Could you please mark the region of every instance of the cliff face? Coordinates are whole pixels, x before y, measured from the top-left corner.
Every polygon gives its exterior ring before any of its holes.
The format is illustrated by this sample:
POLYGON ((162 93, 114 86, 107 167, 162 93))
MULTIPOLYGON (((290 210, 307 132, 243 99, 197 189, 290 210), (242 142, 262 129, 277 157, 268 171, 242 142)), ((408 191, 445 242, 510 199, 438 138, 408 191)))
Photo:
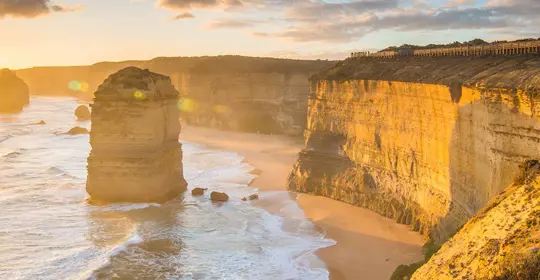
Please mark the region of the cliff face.
POLYGON ((21 79, 13 72, 8 69, 0 70, 0 113, 21 112, 25 106, 29 104, 29 91, 28 87, 25 82, 21 79))
POLYGON ((441 279, 506 279, 537 279, 540 275, 540 164, 536 161, 530 161, 523 166, 524 174, 513 184, 502 193, 489 202, 483 210, 466 224, 454 237, 444 244, 438 252, 424 265, 415 272, 412 279, 422 280, 441 279))
POLYGON ((305 74, 271 73, 255 73, 243 72, 241 73, 202 73, 192 74, 190 78, 190 87, 189 94, 186 98, 186 102, 193 102, 193 107, 187 107, 183 112, 183 116, 189 124, 209 126, 223 129, 240 131, 300 135, 305 127, 307 108, 307 97, 309 90, 308 82, 309 76, 305 74))
POLYGON ((88 66, 66 67, 42 67, 20 70, 16 73, 28 81, 32 94, 57 95, 69 95, 84 99, 90 99, 97 86, 109 75, 128 66, 136 66, 169 76, 182 97, 187 98, 182 104, 182 116, 189 124, 209 126, 226 129, 256 132, 299 134, 304 130, 309 89, 308 77, 332 66, 335 62, 228 56, 216 57, 184 57, 158 58, 147 61, 105 62, 88 66))
POLYGON ((443 57, 441 60, 406 59, 413 65, 410 72, 402 72, 406 64, 400 59, 382 61, 370 59, 343 62, 329 71, 313 77, 309 103, 307 128, 305 132, 306 146, 290 176, 290 190, 322 195, 374 210, 401 223, 411 224, 413 228, 441 243, 481 209, 488 201, 508 186, 518 173, 520 163, 527 159, 536 158, 540 153, 540 96, 537 89, 539 77, 536 58, 521 65, 533 65, 536 71, 530 71, 519 80, 517 74, 527 70, 502 66, 506 63, 515 64, 509 60, 498 64, 489 58, 472 60, 462 58, 451 62, 443 57), (369 80, 378 76, 396 79, 392 81, 369 80), (497 84, 496 77, 501 77, 501 87, 487 86, 497 84), (346 74, 357 79, 335 79, 346 74), (430 69, 426 73, 417 69, 430 69))
POLYGON ((88 161, 87 191, 93 200, 112 202, 161 202, 175 197, 185 190, 187 184, 183 177, 181 145, 178 140, 180 128, 177 106, 178 93, 171 83, 170 78, 134 67, 128 67, 110 76, 97 90, 92 108, 90 141, 92 148, 88 161))

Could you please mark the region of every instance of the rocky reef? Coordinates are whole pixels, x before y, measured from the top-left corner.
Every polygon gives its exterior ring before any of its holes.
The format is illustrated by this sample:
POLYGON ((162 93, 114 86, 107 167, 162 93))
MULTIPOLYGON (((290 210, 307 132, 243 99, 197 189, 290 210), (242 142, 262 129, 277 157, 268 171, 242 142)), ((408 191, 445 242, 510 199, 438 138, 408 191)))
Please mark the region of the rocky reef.
POLYGON ((125 67, 133 66, 168 75, 184 100, 181 104, 182 116, 189 124, 213 127, 232 130, 300 135, 305 127, 307 100, 309 89, 308 78, 312 75, 333 66, 336 62, 319 60, 302 60, 233 56, 217 56, 215 57, 165 57, 144 61, 103 62, 88 66, 66 67, 40 67, 18 70, 17 74, 27 81, 33 94, 52 95, 68 95, 87 100, 93 99, 92 94, 106 77, 125 67))
POLYGON ((290 190, 321 195, 371 209, 398 222, 410 225, 438 244, 443 243, 492 199, 506 188, 519 173, 519 165, 526 160, 540 156, 540 57, 523 57, 442 57, 378 59, 374 58, 349 59, 339 63, 333 68, 312 77, 305 139, 306 145, 290 175, 289 186, 290 190))
POLYGON ((162 202, 177 196, 185 190, 187 184, 183 177, 182 156, 182 147, 178 140, 180 128, 177 105, 179 92, 173 86, 169 77, 134 67, 128 67, 110 76, 96 91, 91 114, 91 124, 90 143, 92 148, 88 160, 88 168, 87 191, 93 201, 118 202, 162 202))
POLYGON ((416 271, 412 278, 417 280, 446 279, 506 279, 537 279, 540 275, 540 163, 534 159, 525 163, 522 167, 522 173, 510 187, 494 198, 431 258, 429 262, 416 271))
POLYGON ((8 69, 2 69, 0 72, 0 113, 6 113, 19 112, 23 110, 24 106, 29 105, 29 89, 26 83, 15 74, 15 73, 8 69))

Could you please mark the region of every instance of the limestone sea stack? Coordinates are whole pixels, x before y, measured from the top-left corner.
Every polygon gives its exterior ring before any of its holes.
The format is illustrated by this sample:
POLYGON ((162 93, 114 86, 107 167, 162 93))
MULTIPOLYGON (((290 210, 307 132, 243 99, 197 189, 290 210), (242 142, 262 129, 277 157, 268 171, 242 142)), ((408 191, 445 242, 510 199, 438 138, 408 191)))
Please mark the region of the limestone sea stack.
POLYGON ((19 112, 23 110, 24 106, 29 105, 29 89, 26 83, 15 74, 15 73, 8 69, 2 69, 0 72, 0 113, 8 113, 19 112))
POLYGON ((88 160, 88 168, 87 191, 93 201, 106 202, 163 202, 177 196, 186 190, 187 184, 183 176, 182 151, 178 138, 181 129, 177 110, 178 94, 169 77, 134 67, 128 67, 110 76, 97 89, 92 107, 90 142, 92 148, 88 160))

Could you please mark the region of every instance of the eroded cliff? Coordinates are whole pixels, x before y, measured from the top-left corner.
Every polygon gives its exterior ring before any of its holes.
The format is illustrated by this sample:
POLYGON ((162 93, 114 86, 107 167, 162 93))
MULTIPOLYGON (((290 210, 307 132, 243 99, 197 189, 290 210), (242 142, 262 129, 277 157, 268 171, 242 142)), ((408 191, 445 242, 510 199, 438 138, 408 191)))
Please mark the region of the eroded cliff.
POLYGON ((507 280, 514 279, 534 280, 540 278, 540 162, 533 160, 525 163, 523 167, 523 173, 515 182, 502 193, 494 198, 452 238, 442 246, 440 250, 424 265, 416 271, 412 278, 417 280, 446 279, 480 279, 484 280, 493 279, 507 280))
POLYGON ((88 169, 87 190, 93 201, 118 202, 162 202, 175 197, 185 190, 187 184, 183 177, 182 156, 182 147, 178 139, 180 128, 177 106, 178 94, 169 77, 134 67, 128 67, 110 76, 96 91, 91 116, 92 123, 90 137, 91 150, 88 160, 88 169))
POLYGON ((319 62, 292 60, 242 58, 236 57, 221 57, 198 64, 190 72, 189 87, 186 98, 187 103, 183 114, 188 123, 239 131, 301 135, 305 127, 309 86, 308 80, 313 73, 323 70, 327 63, 319 62))
POLYGON ((0 113, 6 113, 19 112, 23 110, 24 106, 29 105, 29 90, 27 84, 15 74, 15 73, 8 69, 2 69, 0 72, 0 113))
POLYGON ((489 201, 511 183, 519 171, 519 164, 540 154, 540 58, 449 58, 358 59, 341 62, 335 68, 312 77, 306 133, 306 145, 290 176, 289 186, 291 190, 322 195, 374 210, 401 223, 410 224, 414 228, 441 244, 489 201))
POLYGON ((186 98, 180 105, 182 116, 190 124, 237 130, 256 132, 299 134, 304 130, 309 86, 308 78, 313 74, 331 67, 335 62, 252 57, 234 56, 218 56, 216 57, 183 57, 157 58, 147 61, 103 62, 88 66, 64 67, 41 67, 18 70, 17 74, 28 81, 32 94, 57 95, 69 95, 88 100, 92 98, 92 94, 106 77, 125 67, 134 66, 169 76, 182 97, 186 98))

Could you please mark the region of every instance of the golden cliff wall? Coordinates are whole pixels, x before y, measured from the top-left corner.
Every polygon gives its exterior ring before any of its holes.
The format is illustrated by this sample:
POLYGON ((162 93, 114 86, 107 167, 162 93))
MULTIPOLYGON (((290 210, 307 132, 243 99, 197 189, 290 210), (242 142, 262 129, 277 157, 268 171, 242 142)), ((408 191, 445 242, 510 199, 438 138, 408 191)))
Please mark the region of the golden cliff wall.
POLYGON ((467 87, 455 82, 450 86, 434 84, 372 80, 348 80, 336 81, 321 79, 312 81, 306 132, 306 146, 291 174, 289 186, 291 190, 322 195, 356 205, 366 207, 402 223, 411 224, 413 228, 441 242, 451 235, 491 199, 509 185, 518 172, 518 167, 524 160, 537 157, 540 153, 540 94, 534 91, 512 90, 475 86, 467 87))
POLYGON ((333 66, 336 62, 317 60, 300 60, 254 57, 232 56, 217 56, 215 57, 165 57, 144 61, 103 62, 88 66, 62 67, 40 67, 18 70, 17 74, 27 81, 32 94, 51 95, 67 95, 91 101, 96 88, 110 75, 126 67, 133 66, 170 76, 173 84, 186 100, 179 105, 185 119, 191 124, 236 130, 300 135, 305 127, 307 100, 309 89, 308 78, 312 75, 333 66))
POLYGON ((441 247, 439 251, 425 264, 416 271, 412 278, 418 280, 426 280, 437 279, 441 280, 462 279, 494 280, 523 279, 539 279, 540 275, 540 163, 534 159, 525 163, 523 167, 524 174, 502 193, 492 200, 453 237, 441 247))
POLYGON ((241 131, 300 135, 305 127, 307 108, 307 96, 309 92, 308 74, 268 73, 251 73, 247 72, 235 73, 208 73, 192 73, 189 78, 189 86, 185 96, 191 104, 183 112, 183 117, 191 124, 241 131))

